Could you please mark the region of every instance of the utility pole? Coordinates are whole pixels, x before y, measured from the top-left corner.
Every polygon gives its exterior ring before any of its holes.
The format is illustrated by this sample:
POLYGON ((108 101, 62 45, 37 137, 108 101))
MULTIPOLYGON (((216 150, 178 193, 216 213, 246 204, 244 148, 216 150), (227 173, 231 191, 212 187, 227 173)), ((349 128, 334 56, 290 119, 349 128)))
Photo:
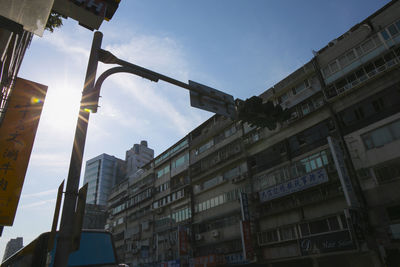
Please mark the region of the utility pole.
POLYGON ((57 243, 54 264, 55 267, 66 267, 68 263, 68 258, 72 248, 72 239, 74 231, 75 214, 82 163, 90 112, 85 109, 92 93, 96 76, 98 61, 98 51, 100 50, 103 36, 101 32, 97 31, 94 35, 85 79, 75 134, 72 151, 68 176, 62 213, 59 235, 57 243))

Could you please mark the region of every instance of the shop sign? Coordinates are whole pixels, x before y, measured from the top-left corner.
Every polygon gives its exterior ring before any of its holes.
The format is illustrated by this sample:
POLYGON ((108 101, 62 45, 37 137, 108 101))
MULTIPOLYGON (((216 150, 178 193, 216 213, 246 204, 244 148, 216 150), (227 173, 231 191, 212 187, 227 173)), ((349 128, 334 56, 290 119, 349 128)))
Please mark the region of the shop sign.
POLYGON ((178 230, 179 248, 179 255, 181 256, 188 255, 189 251, 189 242, 188 231, 188 227, 182 226, 178 226, 178 230))
POLYGON ((13 223, 25 177, 42 109, 47 90, 47 86, 43 85, 19 78, 17 78, 15 86, 10 95, 7 109, 2 123, 0 129, 0 225, 11 226, 13 223))
POLYGON ((252 246, 251 237, 251 228, 250 221, 241 221, 240 224, 241 233, 242 241, 243 254, 245 259, 248 260, 249 260, 253 259, 254 251, 252 246))
POLYGON ((188 264, 192 267, 211 267, 218 266, 226 263, 223 257, 223 256, 215 254, 210 254, 212 255, 203 256, 190 259, 190 264, 188 264))
POLYGON ((302 255, 318 254, 339 251, 355 249, 355 245, 351 238, 349 230, 344 230, 346 231, 342 231, 325 234, 300 239, 300 248, 302 255))
POLYGON ((277 198, 284 196, 300 191, 310 188, 328 181, 328 176, 325 169, 322 168, 308 174, 271 187, 263 191, 260 191, 259 194, 260 202, 265 202, 277 198))
POLYGON ((163 262, 159 265, 162 267, 180 267, 180 260, 178 259, 179 260, 174 260, 166 262, 163 262))
POLYGON ((338 174, 343 190, 345 197, 347 203, 349 207, 359 207, 359 204, 354 192, 353 188, 347 168, 345 164, 344 156, 338 141, 330 136, 327 136, 328 142, 332 155, 338 174))
POLYGON ((247 221, 251 220, 250 219, 250 214, 249 209, 248 198, 247 193, 242 192, 239 196, 241 205, 242 219, 242 220, 247 221))
POLYGON ((247 262, 243 256, 243 253, 232 253, 234 254, 229 254, 225 256, 225 258, 226 264, 230 265, 241 264, 248 264, 249 262, 248 260, 247 262))

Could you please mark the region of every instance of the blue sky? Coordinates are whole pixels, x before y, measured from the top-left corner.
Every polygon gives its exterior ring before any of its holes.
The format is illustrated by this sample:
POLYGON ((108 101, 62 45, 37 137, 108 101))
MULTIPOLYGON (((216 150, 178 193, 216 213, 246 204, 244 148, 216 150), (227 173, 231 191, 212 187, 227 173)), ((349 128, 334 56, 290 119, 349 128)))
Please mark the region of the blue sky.
MULTIPOLYGON (((262 93, 312 58, 312 51, 320 49, 390 1, 362 0, 318 0, 301 1, 295 0, 213 0, 194 1, 174 0, 122 0, 119 8, 110 22, 104 22, 100 29, 104 34, 102 48, 110 51, 120 58, 186 82, 190 80, 205 84, 243 99, 262 93)), ((56 195, 57 187, 67 175, 80 99, 93 33, 82 27, 75 21, 69 19, 64 21, 64 26, 53 33, 46 32, 42 38, 34 37, 22 63, 19 76, 50 86, 48 91, 15 221, 13 227, 6 227, 0 240, 0 258, 9 239, 22 236, 26 245, 42 232, 50 230, 56 195)), ((102 153, 106 153, 124 159, 126 151, 141 140, 146 140, 157 156, 213 114, 190 107, 188 91, 162 82, 155 83, 127 74, 115 74, 105 81, 102 88, 99 112, 91 115, 84 157, 85 161, 102 153)), ((99 64, 98 75, 110 66, 99 64)))

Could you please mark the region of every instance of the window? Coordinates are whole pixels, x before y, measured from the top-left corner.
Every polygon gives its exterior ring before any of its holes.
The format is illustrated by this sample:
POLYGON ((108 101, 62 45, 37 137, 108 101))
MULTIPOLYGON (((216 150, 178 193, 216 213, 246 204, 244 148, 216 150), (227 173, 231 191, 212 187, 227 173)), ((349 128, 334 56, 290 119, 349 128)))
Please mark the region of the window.
POLYGON ((354 112, 355 116, 357 120, 360 120, 364 118, 364 112, 362 107, 360 107, 354 110, 354 112))
POLYGON ((259 244, 265 244, 279 241, 278 237, 278 233, 276 229, 265 232, 262 232, 258 234, 258 240, 259 244))
POLYGON ((210 140, 206 143, 199 147, 196 151, 196 155, 197 155, 207 150, 213 146, 214 144, 214 140, 212 139, 210 140))
POLYGON ((391 161, 393 162, 386 163, 374 168, 375 175, 379 183, 384 183, 400 177, 400 163, 397 161, 391 161))
POLYGON ((383 30, 380 32, 382 37, 383 37, 384 40, 386 40, 390 39, 390 37, 387 31, 386 30, 385 28, 384 30, 383 30))
POLYGON ((362 44, 361 45, 362 48, 364 52, 367 52, 374 48, 375 46, 372 40, 370 39, 369 39, 362 44))
POLYGON ((331 72, 330 68, 328 67, 330 66, 325 66, 327 67, 323 68, 323 73, 325 77, 326 77, 330 76, 331 72))
POLYGON ((390 52, 384 55, 384 56, 385 63, 386 61, 389 66, 390 66, 394 64, 394 60, 396 56, 391 50, 390 52))
POLYGON ((393 24, 391 25, 387 28, 390 34, 393 36, 397 35, 399 32, 395 25, 393 24))
POLYGON ((329 227, 331 231, 340 230, 340 227, 339 222, 336 216, 328 218, 329 227))
POLYGON ((355 73, 358 79, 363 80, 365 80, 366 76, 366 74, 363 68, 360 69, 355 72, 355 73))
MULTIPOLYGON (((381 147, 396 140, 400 139, 400 120, 394 122, 374 130, 361 136, 363 140, 365 146, 367 150, 378 147, 381 147)), ((381 107, 378 100, 378 102, 374 105, 374 109, 375 107, 376 106, 381 107)))
POLYGON ((301 83, 295 87, 291 89, 293 90, 292 91, 294 95, 302 91, 308 87, 310 86, 309 82, 307 79, 305 80, 301 83))
POLYGON ((391 234, 391 238, 394 239, 399 240, 400 238, 400 224, 391 224, 390 227, 391 234))
POLYGON ((170 167, 171 166, 167 165, 165 166, 161 169, 157 171, 157 178, 159 178, 164 175, 168 173, 169 173, 170 169, 170 167))
POLYGON ((355 58, 356 60, 356 56, 353 50, 350 50, 350 51, 346 53, 346 56, 349 62, 352 62, 355 58))
POLYGON ((340 64, 342 68, 348 64, 348 60, 346 56, 347 55, 343 55, 338 58, 339 64, 340 64))
POLYGON ((172 162, 172 166, 170 167, 175 168, 177 168, 181 166, 187 162, 188 162, 188 157, 189 159, 188 153, 185 153, 185 154, 181 156, 172 162))
POLYGON ((382 98, 380 98, 374 101, 372 101, 372 104, 375 111, 378 112, 384 109, 384 103, 382 98))
POLYGON ((285 93, 278 98, 278 102, 281 103, 287 100, 288 99, 288 95, 289 94, 285 93))
POLYGON ((332 72, 333 73, 339 70, 339 67, 336 61, 335 61, 330 64, 329 65, 330 68, 332 72))
POLYGON ((285 227, 280 229, 280 235, 281 241, 287 240, 291 240, 296 238, 296 235, 294 226, 288 226, 290 227, 285 227))
POLYGON ((388 216, 391 221, 398 220, 400 220, 400 205, 395 206, 387 207, 386 209, 388 216))
POLYGON ((372 38, 376 46, 379 46, 382 42, 378 35, 374 35, 372 38))

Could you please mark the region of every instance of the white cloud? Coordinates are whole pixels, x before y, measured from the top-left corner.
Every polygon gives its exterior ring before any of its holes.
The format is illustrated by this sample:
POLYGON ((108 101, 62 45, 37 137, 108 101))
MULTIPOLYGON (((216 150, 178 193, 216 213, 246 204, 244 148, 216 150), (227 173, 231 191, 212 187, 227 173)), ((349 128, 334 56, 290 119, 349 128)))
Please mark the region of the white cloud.
POLYGON ((23 197, 24 198, 30 198, 34 197, 33 198, 45 196, 49 195, 53 195, 59 190, 57 189, 50 189, 52 190, 48 190, 40 192, 32 193, 28 194, 24 194, 23 197))
POLYGON ((46 170, 46 172, 58 172, 62 169, 66 169, 69 165, 69 159, 70 155, 67 151, 67 153, 46 153, 40 152, 36 151, 38 152, 32 153, 30 161, 30 168, 34 167, 35 168, 39 168, 43 170, 46 170))
POLYGON ((27 204, 21 204, 19 208, 20 210, 25 209, 40 208, 38 207, 43 208, 45 206, 49 208, 50 205, 54 205, 56 201, 55 197, 54 199, 43 200, 27 204))

